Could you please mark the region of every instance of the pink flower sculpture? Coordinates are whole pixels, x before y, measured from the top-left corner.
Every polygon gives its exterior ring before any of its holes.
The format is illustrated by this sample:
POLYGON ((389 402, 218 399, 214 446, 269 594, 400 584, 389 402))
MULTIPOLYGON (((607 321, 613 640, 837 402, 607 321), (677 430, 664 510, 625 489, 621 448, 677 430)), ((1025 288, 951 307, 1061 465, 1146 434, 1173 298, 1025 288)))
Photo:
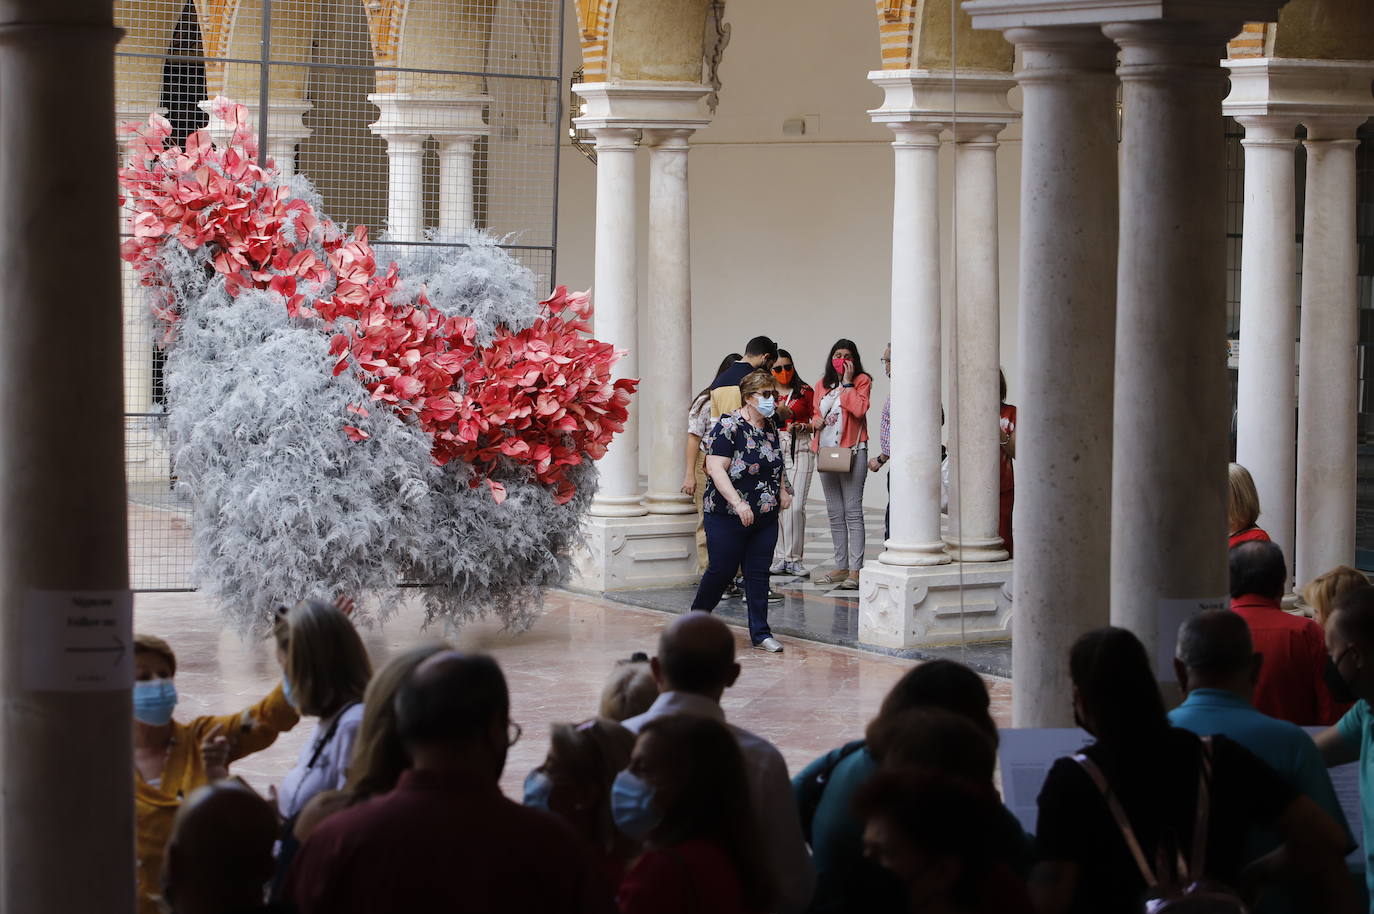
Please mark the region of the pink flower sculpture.
MULTIPOLYGON (((260 163, 246 107, 218 97, 211 110, 235 128, 228 145, 217 149, 204 130, 190 134, 183 149, 167 144, 173 132, 168 121, 156 113, 136 133, 127 164, 119 173, 132 236, 122 245, 121 256, 135 267, 143 284, 163 291, 150 305, 164 346, 175 342, 179 312, 160 257, 169 243, 211 252, 210 262, 231 297, 253 289, 276 293, 290 317, 321 322, 332 334, 329 350, 335 374, 357 371, 374 404, 384 404, 405 421, 418 424, 433 440, 431 454, 438 465, 460 460, 474 468, 471 486, 486 484, 499 504, 506 488, 490 476, 503 459, 524 465, 561 505, 576 494, 566 469, 603 455, 614 435, 622 431, 637 380, 611 378, 620 351, 585 335, 592 309, 588 295, 557 288, 532 326, 516 332, 501 326, 490 346, 475 345, 476 328, 469 318, 446 316, 431 306, 422 289, 411 304, 397 301, 398 271, 395 262, 380 271, 364 225, 347 235, 280 179, 271 161, 260 163)), ((341 416, 340 431, 354 442, 368 441, 369 434, 341 416)), ((367 406, 356 403, 349 412, 365 418, 367 406)))

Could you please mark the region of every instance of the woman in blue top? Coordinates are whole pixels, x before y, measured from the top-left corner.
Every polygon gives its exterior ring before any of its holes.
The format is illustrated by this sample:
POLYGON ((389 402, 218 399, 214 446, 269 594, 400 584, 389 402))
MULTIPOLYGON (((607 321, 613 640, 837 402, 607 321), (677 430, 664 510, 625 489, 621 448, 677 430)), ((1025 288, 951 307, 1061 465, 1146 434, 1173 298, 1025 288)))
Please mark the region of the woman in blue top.
POLYGON ((791 504, 791 493, 783 473, 784 461, 779 434, 772 418, 776 407, 776 383, 766 370, 757 370, 744 377, 739 384, 742 407, 721 417, 702 443, 706 456, 707 485, 702 507, 709 559, 691 608, 710 611, 717 606, 737 567, 742 568, 751 640, 755 647, 772 652, 782 652, 782 646, 772 635, 767 619, 769 568, 778 535, 778 517, 791 504))

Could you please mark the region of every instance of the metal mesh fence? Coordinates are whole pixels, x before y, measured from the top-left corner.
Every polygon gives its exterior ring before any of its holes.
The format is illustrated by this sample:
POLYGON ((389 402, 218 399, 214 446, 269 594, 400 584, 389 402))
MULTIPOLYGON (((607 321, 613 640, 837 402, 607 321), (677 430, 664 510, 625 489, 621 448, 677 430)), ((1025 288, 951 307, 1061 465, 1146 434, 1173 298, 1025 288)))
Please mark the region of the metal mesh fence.
MULTIPOLYGON (((324 212, 342 226, 366 225, 381 258, 400 243, 457 247, 464 232, 474 228, 490 232, 538 277, 537 288, 551 288, 554 271, 559 130, 563 129, 562 2, 553 0, 116 0, 116 21, 125 31, 116 55, 117 122, 144 121, 154 108, 165 112, 177 142, 204 127, 219 141, 231 132, 210 115, 208 100, 221 95, 250 107, 264 155, 283 169, 308 175, 324 200, 324 212)), ((137 590, 191 589, 189 503, 177 492, 163 436, 161 354, 151 342, 146 304, 133 272, 124 268, 125 395, 131 572, 137 590)))

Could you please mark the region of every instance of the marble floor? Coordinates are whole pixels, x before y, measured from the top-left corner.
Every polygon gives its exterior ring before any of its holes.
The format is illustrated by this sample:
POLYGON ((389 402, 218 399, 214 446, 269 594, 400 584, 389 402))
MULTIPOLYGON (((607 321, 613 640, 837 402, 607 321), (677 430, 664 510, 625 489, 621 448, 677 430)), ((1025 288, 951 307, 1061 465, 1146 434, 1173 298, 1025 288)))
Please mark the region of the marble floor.
MULTIPOLYGON (((523 727, 524 736, 511 750, 502 784, 507 794, 518 798, 524 777, 545 755, 549 723, 579 721, 595 713, 602 684, 617 660, 641 650, 651 654, 667 617, 664 612, 553 590, 546 599, 546 613, 530 631, 516 635, 502 632, 498 621, 471 623, 448 641, 463 649, 489 652, 502 664, 512 692, 512 719, 523 727)), ((784 636, 785 653, 773 655, 749 649, 745 631, 734 627, 744 673, 723 700, 729 720, 775 742, 794 773, 818 755, 861 734, 889 688, 913 664, 911 660, 784 636)), ((195 593, 139 593, 136 601, 135 630, 165 637, 178 653, 179 719, 236 711, 260 699, 275 685, 280 674, 269 643, 247 642, 223 627, 215 610, 195 593)), ((279 781, 309 737, 312 726, 307 721, 265 751, 237 762, 234 771, 262 790, 279 781)), ((378 667, 394 653, 442 635, 421 630, 422 613, 409 605, 383 626, 363 631, 363 638, 378 667)), ((1010 725, 1011 680, 985 675, 992 695, 994 717, 1000 726, 1010 725)))

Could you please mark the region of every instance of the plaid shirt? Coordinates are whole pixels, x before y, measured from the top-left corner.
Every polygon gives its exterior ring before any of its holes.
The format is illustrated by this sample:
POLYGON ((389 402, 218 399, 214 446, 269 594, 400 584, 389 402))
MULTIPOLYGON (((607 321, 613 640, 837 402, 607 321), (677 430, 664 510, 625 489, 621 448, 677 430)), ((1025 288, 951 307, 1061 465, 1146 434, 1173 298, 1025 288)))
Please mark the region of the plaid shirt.
POLYGON ((881 416, 879 433, 881 454, 886 457, 890 457, 890 395, 885 401, 881 416))

